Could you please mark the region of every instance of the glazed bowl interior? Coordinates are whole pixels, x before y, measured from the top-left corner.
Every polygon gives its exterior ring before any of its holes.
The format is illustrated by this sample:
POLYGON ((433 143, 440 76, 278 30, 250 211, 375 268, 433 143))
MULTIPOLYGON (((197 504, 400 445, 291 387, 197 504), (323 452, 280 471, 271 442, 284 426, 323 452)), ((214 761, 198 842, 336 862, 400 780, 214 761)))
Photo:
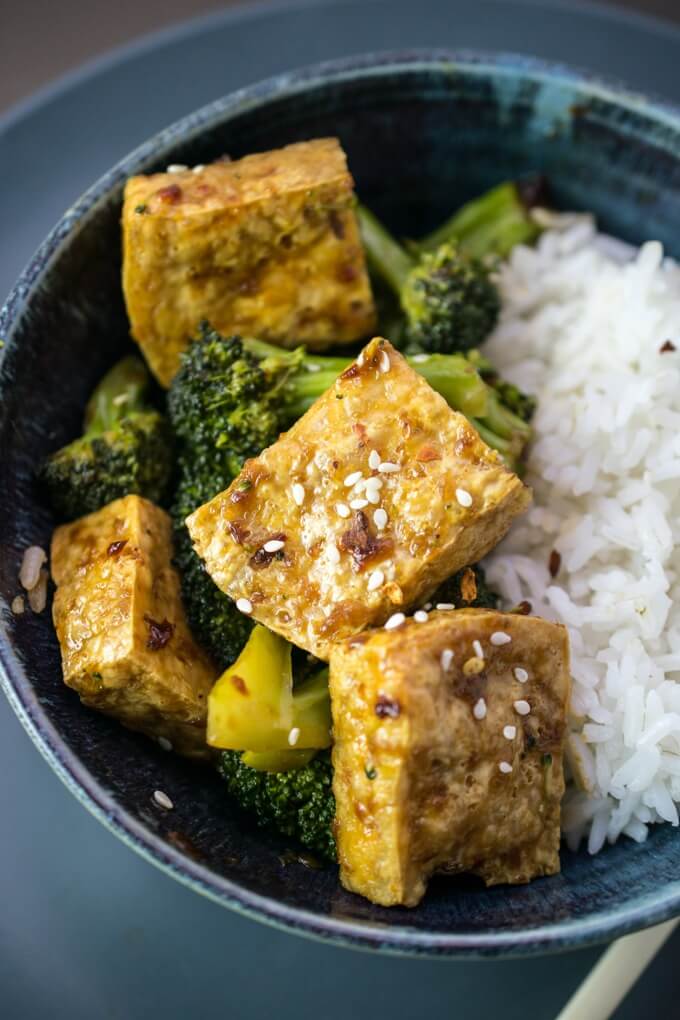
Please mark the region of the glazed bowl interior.
MULTIPOLYGON (((222 100, 161 134, 118 165, 70 210, 34 258, 1 314, 0 400, 0 595, 8 604, 16 593, 21 551, 30 544, 48 545, 54 521, 34 482, 34 467, 43 455, 76 434, 86 397, 96 379, 130 342, 120 286, 120 206, 123 181, 130 173, 163 169, 169 163, 205 163, 225 153, 235 156, 321 135, 340 136, 362 197, 400 233, 424 233, 463 201, 499 181, 539 170, 548 176, 555 205, 596 212, 603 229, 632 242, 658 237, 672 255, 680 256, 680 122, 674 112, 561 69, 518 58, 419 54, 361 59, 285 76, 222 100)), ((230 803, 217 776, 166 753, 149 741, 84 708, 61 681, 58 648, 48 614, 13 617, 7 610, 0 621, 0 657, 9 698, 43 753, 82 801, 131 845, 200 891, 259 918, 346 943, 395 951, 452 954, 517 953, 562 948, 607 938, 680 912, 680 836, 671 826, 659 826, 642 846, 624 839, 595 858, 563 851, 561 875, 522 887, 486 889, 474 879, 436 879, 418 909, 383 909, 341 890, 335 868, 312 869, 293 856, 286 840, 259 830, 230 803), (176 807, 163 813, 150 799, 155 789, 165 790, 176 807)))

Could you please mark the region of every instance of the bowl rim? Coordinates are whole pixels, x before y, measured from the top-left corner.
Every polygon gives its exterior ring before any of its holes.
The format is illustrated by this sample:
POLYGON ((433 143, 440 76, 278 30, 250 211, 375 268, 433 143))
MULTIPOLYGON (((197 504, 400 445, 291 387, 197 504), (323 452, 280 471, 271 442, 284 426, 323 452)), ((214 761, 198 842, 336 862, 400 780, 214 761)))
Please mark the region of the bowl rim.
MULTIPOLYGON (((0 595, 0 684, 21 724, 52 769, 81 804, 124 843, 167 874, 201 894, 246 916, 283 930, 351 947, 401 955, 463 957, 524 956, 597 944, 661 922, 680 914, 680 881, 669 883, 649 895, 583 919, 560 920, 524 931, 496 930, 482 933, 424 932, 402 924, 393 926, 320 915, 249 890, 171 847, 123 808, 82 763, 45 714, 9 636, 8 623, 12 613, 0 595)), ((538 81, 560 82, 660 123, 680 134, 680 108, 665 100, 643 95, 616 81, 558 63, 519 54, 443 49, 367 53, 284 72, 223 96, 168 126, 134 149, 98 179, 62 216, 31 258, 0 310, 0 334, 6 341, 0 349, 0 379, 5 358, 13 345, 13 334, 45 272, 86 217, 132 174, 166 157, 179 142, 186 143, 215 124, 268 104, 273 98, 288 98, 315 87, 354 78, 437 69, 471 74, 522 75, 538 81)))

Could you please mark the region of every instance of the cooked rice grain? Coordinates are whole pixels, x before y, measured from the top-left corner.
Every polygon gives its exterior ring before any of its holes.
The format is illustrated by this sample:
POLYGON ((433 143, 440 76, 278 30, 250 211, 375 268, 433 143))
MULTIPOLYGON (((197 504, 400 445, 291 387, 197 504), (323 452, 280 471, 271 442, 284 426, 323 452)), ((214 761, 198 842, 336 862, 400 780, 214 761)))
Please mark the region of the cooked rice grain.
POLYGON ((640 842, 654 822, 677 824, 680 797, 680 391, 680 331, 680 270, 653 240, 626 259, 626 249, 597 235, 592 220, 579 217, 545 233, 535 249, 517 247, 499 275, 504 307, 500 324, 484 350, 506 377, 539 397, 526 481, 534 488, 535 505, 488 561, 488 577, 510 606, 528 598, 536 614, 564 622, 569 629, 572 654, 572 728, 567 757, 572 778, 564 804, 563 829, 572 848, 585 839, 591 854, 623 833, 640 842), (561 556, 558 576, 552 578, 549 567, 553 550, 561 556))

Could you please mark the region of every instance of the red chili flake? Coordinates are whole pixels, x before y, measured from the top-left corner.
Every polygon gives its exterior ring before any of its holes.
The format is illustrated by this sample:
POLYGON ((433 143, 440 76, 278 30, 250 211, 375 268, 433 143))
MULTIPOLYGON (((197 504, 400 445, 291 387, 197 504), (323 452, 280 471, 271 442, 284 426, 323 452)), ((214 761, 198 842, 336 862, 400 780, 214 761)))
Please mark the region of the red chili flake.
POLYGON ((172 637, 175 629, 174 625, 165 619, 161 622, 157 622, 149 616, 145 614, 144 619, 148 626, 149 630, 149 636, 146 644, 148 648, 154 651, 159 650, 166 646, 172 637))
POLYGON ((376 715, 381 718, 396 718, 400 715, 401 709, 399 702, 385 695, 381 694, 376 701, 374 710, 376 715))
POLYGON ((561 563, 561 556, 559 552, 553 549, 550 554, 549 559, 548 567, 551 577, 555 578, 560 569, 561 563))
POLYGON ((362 448, 365 444, 366 439, 367 435, 367 431, 366 427, 363 423, 357 422, 352 425, 352 429, 359 438, 359 448, 362 448))
POLYGON ((363 511, 356 511, 353 516, 352 523, 348 530, 341 535, 340 546, 351 554, 355 570, 360 570, 366 561, 378 553, 385 545, 385 540, 378 539, 370 530, 368 519, 363 511))
POLYGON ((231 674, 230 677, 231 682, 237 691, 243 695, 248 697, 249 693, 246 683, 243 678, 236 674, 231 674))
POLYGON ((267 567, 274 559, 281 560, 285 559, 286 553, 284 548, 270 553, 263 548, 265 543, 273 540, 286 542, 286 533, 279 532, 268 535, 260 547, 249 559, 249 565, 255 570, 267 567))
POLYGON ((178 184, 172 184, 160 189, 157 193, 157 197, 165 204, 175 204, 182 198, 182 190, 178 184))
POLYGON ((117 556, 121 551, 127 543, 127 539, 123 540, 115 541, 108 546, 107 551, 107 556, 117 556))
POLYGON ((477 585, 475 572, 469 567, 464 570, 461 580, 460 588, 461 592, 461 596, 464 602, 471 603, 477 598, 477 585))
POLYGON ((248 529, 244 527, 237 521, 232 521, 228 523, 228 529, 231 536, 235 543, 242 545, 248 537, 250 533, 248 529))
POLYGON ((355 362, 347 368, 340 376, 340 380, 347 380, 355 378, 360 374, 360 367, 357 362, 355 362))
POLYGON ((675 352, 677 348, 670 340, 666 340, 659 349, 659 353, 675 352))
POLYGON ((415 459, 420 462, 429 462, 441 460, 441 453, 434 447, 430 445, 423 445, 418 452, 415 459))

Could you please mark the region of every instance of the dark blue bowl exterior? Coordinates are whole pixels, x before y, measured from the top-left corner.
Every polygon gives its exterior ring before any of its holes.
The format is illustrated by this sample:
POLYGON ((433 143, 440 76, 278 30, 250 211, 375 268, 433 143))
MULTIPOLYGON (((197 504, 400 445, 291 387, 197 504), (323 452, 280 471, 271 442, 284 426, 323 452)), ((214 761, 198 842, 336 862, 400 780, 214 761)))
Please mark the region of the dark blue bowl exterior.
MULTIPOLYGON (((323 134, 340 135, 362 197, 402 232, 424 232, 463 200, 500 180, 539 170, 549 175, 553 199, 562 207, 594 210, 603 228, 630 241, 659 237, 672 255, 680 256, 680 118, 675 111, 562 69, 524 58, 435 53, 369 57, 286 75, 223 99, 171 127, 119 164, 69 210, 28 266, 0 315, 0 535, 0 604, 4 610, 15 594, 22 549, 34 542, 47 547, 54 521, 33 481, 34 466, 44 454, 75 433, 86 396, 95 380, 129 341, 121 294, 119 220, 122 185, 129 173, 163 168, 168 162, 204 163, 226 152, 233 156, 323 134)), ((87 710, 62 684, 57 643, 47 615, 13 617, 6 610, 0 618, 0 663, 6 694, 40 750, 81 801, 130 845, 187 884, 229 906, 270 923, 355 946, 429 955, 506 955, 557 950, 611 938, 680 913, 680 838, 671 826, 658 827, 644 846, 624 840, 594 858, 564 851, 562 875, 523 887, 486 889, 472 879, 436 880, 417 910, 381 909, 340 889, 335 869, 312 870, 286 857, 287 842, 257 829, 228 802, 217 777, 162 752, 148 741, 87 710), (149 798, 157 787, 167 791, 177 808, 162 813, 149 798)))

